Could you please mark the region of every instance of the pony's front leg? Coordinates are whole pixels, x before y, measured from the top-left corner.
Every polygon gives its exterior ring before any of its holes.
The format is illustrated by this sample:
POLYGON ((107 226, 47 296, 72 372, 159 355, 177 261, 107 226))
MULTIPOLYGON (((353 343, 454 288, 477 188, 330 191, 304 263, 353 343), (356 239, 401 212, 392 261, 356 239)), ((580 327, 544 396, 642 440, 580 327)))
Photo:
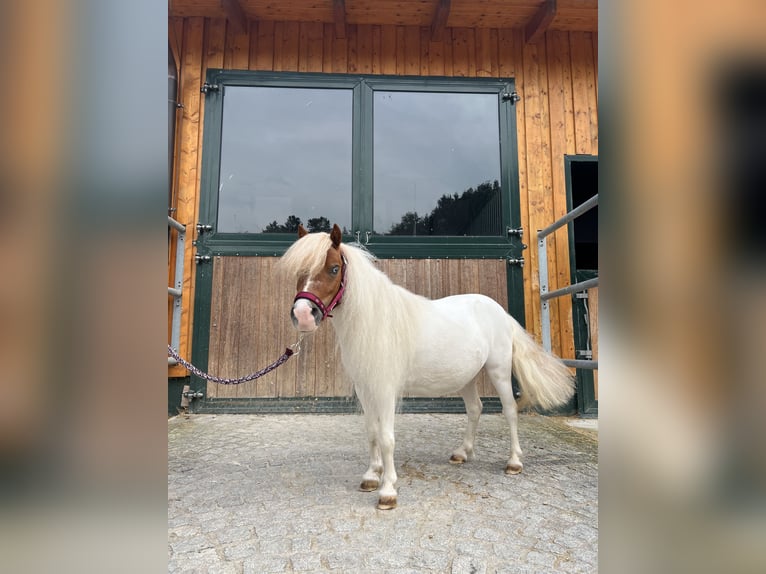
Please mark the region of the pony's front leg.
POLYGON ((360 487, 360 491, 370 492, 378 489, 380 484, 380 480, 383 470, 383 464, 378 439, 378 426, 372 418, 365 414, 369 447, 370 461, 369 466, 363 477, 360 487))
POLYGON ((398 478, 396 472, 394 462, 394 450, 395 446, 394 429, 394 423, 395 405, 391 405, 390 412, 381 415, 381 420, 379 438, 379 442, 383 463, 383 467, 382 484, 379 491, 379 498, 377 507, 382 510, 394 509, 397 505, 397 493, 395 486, 398 478))

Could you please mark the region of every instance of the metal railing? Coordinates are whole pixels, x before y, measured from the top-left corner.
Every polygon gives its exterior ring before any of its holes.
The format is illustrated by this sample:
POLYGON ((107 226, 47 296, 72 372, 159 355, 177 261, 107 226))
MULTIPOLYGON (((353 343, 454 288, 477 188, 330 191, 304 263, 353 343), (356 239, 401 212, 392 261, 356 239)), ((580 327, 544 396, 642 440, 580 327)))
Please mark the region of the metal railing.
MULTIPOLYGON (((182 306, 182 294, 184 263, 184 250, 186 230, 185 226, 168 215, 168 226, 177 231, 177 238, 175 254, 175 262, 174 285, 168 287, 168 295, 174 299, 171 325, 171 338, 170 345, 178 351, 180 343, 181 318, 182 306)), ((168 357, 168 365, 172 366, 178 363, 175 359, 168 357)))
MULTIPOLYGON (((598 286, 598 277, 577 283, 552 291, 548 290, 549 286, 547 258, 547 236, 559 228, 569 223, 581 215, 598 205, 598 193, 547 227, 538 231, 538 264, 540 287, 542 338, 543 347, 550 352, 552 348, 551 339, 550 312, 549 300, 555 298, 569 294, 585 291, 590 288, 598 286)), ((589 369, 598 369, 598 360, 581 360, 563 359, 564 364, 571 367, 589 369)))

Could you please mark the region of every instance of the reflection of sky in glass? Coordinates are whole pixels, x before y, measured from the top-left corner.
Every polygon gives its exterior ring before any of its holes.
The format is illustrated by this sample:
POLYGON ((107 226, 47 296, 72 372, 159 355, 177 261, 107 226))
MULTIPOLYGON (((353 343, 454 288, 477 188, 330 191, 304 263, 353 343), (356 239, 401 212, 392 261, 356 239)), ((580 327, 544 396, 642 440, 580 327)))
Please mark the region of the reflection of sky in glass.
POLYGON ((436 206, 437 200, 444 195, 459 194, 486 181, 500 180, 500 164, 498 99, 496 94, 483 94, 376 91, 374 101, 374 229, 379 233, 387 233, 408 212, 417 212, 419 216, 428 215, 436 206))
POLYGON ((297 215, 305 225, 309 219, 323 216, 342 227, 351 228, 352 114, 352 90, 263 87, 235 87, 225 86, 219 188, 218 232, 261 232, 272 220, 282 225, 290 215, 297 215))

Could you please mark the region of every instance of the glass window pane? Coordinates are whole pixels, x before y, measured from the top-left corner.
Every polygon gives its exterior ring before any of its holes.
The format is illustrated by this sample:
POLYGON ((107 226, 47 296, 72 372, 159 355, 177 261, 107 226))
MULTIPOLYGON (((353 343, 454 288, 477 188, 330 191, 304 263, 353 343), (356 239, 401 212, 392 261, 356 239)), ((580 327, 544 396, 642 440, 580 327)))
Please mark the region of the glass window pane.
POLYGON ((315 89, 272 87, 227 87, 225 87, 219 184, 218 231, 258 233, 271 232, 294 232, 301 221, 310 231, 328 230, 333 223, 351 229, 352 141, 352 91, 345 89, 315 89))
POLYGON ((376 233, 391 235, 427 235, 482 236, 502 234, 502 217, 500 183, 499 113, 497 94, 376 91, 374 97, 374 227, 376 233))

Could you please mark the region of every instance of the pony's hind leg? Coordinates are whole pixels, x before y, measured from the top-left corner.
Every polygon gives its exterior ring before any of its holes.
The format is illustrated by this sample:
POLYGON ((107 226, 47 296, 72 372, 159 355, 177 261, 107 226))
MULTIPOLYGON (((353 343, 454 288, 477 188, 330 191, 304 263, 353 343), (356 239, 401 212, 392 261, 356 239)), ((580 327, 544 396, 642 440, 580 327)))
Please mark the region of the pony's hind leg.
POLYGON ((509 425, 511 441, 511 452, 505 468, 505 474, 517 474, 522 472, 523 467, 520 458, 523 453, 520 447, 518 436, 518 412, 516 401, 513 393, 511 373, 511 363, 510 358, 502 364, 489 365, 484 366, 500 398, 503 408, 503 413, 509 425))
POLYGON ((460 393, 464 401, 468 420, 466 429, 462 445, 453 452, 450 458, 450 463, 457 464, 461 464, 474 458, 474 444, 479 420, 482 410, 482 404, 479 395, 477 386, 473 381, 461 389, 460 393))

